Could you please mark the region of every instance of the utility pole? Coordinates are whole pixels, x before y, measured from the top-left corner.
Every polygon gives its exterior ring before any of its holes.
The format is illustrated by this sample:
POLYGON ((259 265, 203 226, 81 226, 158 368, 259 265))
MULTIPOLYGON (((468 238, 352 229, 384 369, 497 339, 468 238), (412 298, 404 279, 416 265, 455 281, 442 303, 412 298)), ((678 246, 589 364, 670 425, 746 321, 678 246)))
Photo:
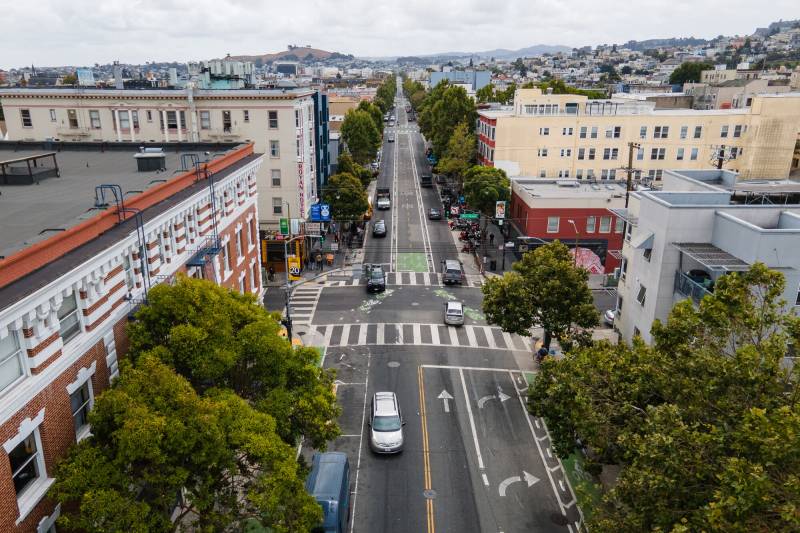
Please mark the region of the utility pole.
POLYGON ((641 149, 641 144, 634 142, 629 142, 628 145, 629 152, 628 155, 628 166, 623 170, 627 170, 627 182, 626 186, 625 207, 627 209, 629 201, 630 192, 632 188, 633 170, 634 172, 633 163, 633 153, 634 149, 641 149))

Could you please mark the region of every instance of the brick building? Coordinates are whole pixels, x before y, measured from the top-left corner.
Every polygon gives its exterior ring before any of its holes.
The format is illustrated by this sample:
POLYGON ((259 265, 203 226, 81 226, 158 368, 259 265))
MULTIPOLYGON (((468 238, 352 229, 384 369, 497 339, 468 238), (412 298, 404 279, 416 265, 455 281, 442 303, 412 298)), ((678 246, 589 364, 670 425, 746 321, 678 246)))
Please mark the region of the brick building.
POLYGON ((619 265, 619 252, 622 247, 624 224, 622 219, 615 216, 607 209, 625 206, 625 184, 614 182, 594 184, 572 180, 550 180, 515 178, 512 182, 512 194, 510 206, 512 221, 522 236, 522 243, 534 246, 543 241, 548 242, 558 239, 572 249, 578 247, 578 264, 586 268, 593 274, 613 273, 619 265))
POLYGON ((54 152, 36 143, 0 143, 0 296, 0 476, 0 532, 50 532, 60 510, 47 496, 56 463, 71 445, 90 434, 87 415, 96 397, 118 373, 118 360, 128 349, 125 326, 131 312, 146 300, 148 289, 158 283, 170 282, 178 272, 213 280, 226 287, 261 296, 263 290, 258 255, 258 223, 256 177, 263 156, 253 153, 253 144, 172 145, 169 152, 139 152, 130 144, 71 143, 54 152))

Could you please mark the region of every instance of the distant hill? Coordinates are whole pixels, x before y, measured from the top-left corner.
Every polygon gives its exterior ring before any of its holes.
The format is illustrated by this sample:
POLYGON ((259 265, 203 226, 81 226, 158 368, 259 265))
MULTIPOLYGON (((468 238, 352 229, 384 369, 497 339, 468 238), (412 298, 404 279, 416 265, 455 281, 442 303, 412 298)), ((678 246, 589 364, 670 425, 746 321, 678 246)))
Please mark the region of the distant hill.
POLYGON ((631 40, 621 46, 634 51, 642 51, 662 47, 672 47, 705 45, 711 42, 703 38, 685 37, 682 38, 673 38, 651 39, 641 41, 631 40))
POLYGON ((364 57, 363 59, 388 61, 397 60, 398 63, 426 63, 438 61, 445 61, 471 57, 480 58, 511 59, 515 59, 519 57, 530 57, 547 53, 554 54, 560 52, 569 52, 573 49, 567 46, 553 45, 534 45, 528 47, 515 50, 505 49, 498 49, 474 52, 463 52, 459 51, 434 53, 411 56, 404 56, 364 57))
POLYGON ((288 61, 311 62, 332 59, 341 59, 352 58, 353 56, 323 50, 309 47, 297 47, 293 46, 286 50, 275 53, 269 53, 257 55, 241 55, 231 56, 232 59, 243 61, 249 61, 258 64, 270 64, 276 61, 288 61))

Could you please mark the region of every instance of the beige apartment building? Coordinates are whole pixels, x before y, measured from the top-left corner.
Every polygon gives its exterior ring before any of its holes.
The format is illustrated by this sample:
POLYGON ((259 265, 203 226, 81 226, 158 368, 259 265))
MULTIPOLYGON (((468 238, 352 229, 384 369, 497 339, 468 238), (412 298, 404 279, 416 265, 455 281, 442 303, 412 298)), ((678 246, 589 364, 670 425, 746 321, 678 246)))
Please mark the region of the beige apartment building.
POLYGON ((277 227, 278 219, 284 217, 306 219, 318 196, 315 166, 314 90, 201 90, 192 88, 152 90, 62 89, 0 89, 0 103, 5 117, 8 141, 35 141, 153 143, 160 145, 185 142, 253 142, 255 152, 266 154, 257 176, 259 225, 264 229, 277 227))
POLYGON ((478 131, 480 163, 501 168, 511 176, 605 180, 624 179, 630 150, 636 178, 659 182, 665 170, 698 169, 716 166, 719 154, 723 153, 723 168, 737 172, 741 179, 772 179, 788 177, 800 124, 800 92, 754 96, 749 108, 720 110, 656 109, 653 102, 625 100, 589 100, 585 96, 544 94, 538 89, 521 89, 516 91, 513 108, 479 111, 478 131))

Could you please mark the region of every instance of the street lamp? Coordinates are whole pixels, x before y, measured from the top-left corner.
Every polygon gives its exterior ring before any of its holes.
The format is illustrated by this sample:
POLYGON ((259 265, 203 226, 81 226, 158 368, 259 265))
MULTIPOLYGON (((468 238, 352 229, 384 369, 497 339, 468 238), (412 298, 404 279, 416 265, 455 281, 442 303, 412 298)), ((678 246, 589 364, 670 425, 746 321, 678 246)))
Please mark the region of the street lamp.
POLYGON ((568 219, 568 221, 572 226, 575 232, 575 236, 574 257, 574 266, 577 266, 578 242, 579 238, 579 234, 577 226, 574 220, 572 219, 568 219))

